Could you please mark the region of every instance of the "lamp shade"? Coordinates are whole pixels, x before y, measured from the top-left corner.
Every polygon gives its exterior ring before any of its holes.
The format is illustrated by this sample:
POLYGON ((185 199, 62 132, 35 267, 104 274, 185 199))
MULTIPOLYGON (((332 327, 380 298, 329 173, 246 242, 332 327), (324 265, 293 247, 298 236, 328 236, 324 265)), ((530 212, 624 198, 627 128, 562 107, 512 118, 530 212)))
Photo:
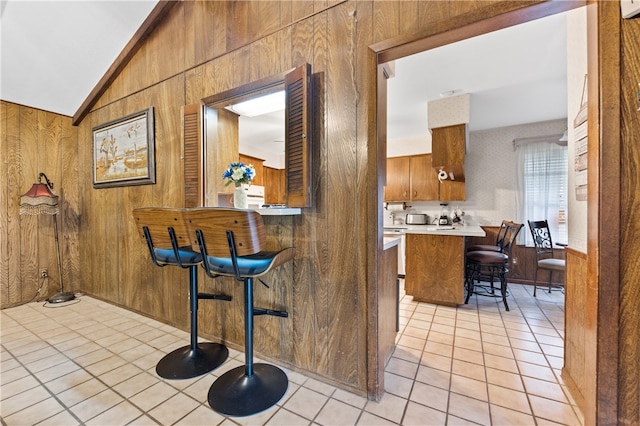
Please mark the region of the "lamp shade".
POLYGON ((41 178, 39 176, 39 182, 33 184, 29 191, 22 195, 20 201, 20 214, 34 215, 47 214, 53 215, 59 213, 59 197, 51 191, 52 184, 47 180, 46 184, 40 182, 41 178))

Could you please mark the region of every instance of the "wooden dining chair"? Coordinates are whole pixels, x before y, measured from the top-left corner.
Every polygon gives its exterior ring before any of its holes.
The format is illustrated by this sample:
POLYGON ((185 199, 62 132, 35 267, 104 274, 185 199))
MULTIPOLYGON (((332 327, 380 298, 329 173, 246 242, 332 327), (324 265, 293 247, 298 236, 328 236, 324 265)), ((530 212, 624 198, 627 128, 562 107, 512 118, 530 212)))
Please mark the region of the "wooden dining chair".
MULTIPOLYGON (((536 266, 534 278, 534 298, 536 296, 538 273, 540 269, 548 271, 549 275, 548 286, 549 293, 551 293, 553 285, 552 280, 553 272, 564 272, 566 267, 564 259, 554 258, 553 242, 547 219, 540 221, 528 221, 529 227, 532 235, 536 250, 536 266)), ((564 292, 564 285, 558 287, 564 292)))

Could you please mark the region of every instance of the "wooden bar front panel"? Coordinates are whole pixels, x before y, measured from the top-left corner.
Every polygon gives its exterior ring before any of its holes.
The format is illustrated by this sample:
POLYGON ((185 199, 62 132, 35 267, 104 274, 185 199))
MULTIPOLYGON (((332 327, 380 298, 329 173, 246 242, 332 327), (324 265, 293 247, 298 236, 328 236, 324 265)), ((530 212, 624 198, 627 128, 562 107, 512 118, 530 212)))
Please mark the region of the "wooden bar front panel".
POLYGON ((464 237, 423 234, 406 234, 406 262, 405 291, 417 301, 453 306, 463 303, 464 291, 463 281, 464 277, 464 237))

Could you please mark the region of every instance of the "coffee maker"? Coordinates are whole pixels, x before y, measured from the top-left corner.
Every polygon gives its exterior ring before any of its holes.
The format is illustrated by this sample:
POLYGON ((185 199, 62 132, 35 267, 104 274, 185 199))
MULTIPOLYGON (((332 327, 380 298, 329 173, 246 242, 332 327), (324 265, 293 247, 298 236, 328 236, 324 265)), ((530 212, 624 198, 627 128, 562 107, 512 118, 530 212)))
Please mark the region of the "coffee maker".
POLYGON ((438 220, 438 225, 449 225, 450 223, 449 212, 447 203, 441 203, 442 208, 441 211, 440 216, 438 220))

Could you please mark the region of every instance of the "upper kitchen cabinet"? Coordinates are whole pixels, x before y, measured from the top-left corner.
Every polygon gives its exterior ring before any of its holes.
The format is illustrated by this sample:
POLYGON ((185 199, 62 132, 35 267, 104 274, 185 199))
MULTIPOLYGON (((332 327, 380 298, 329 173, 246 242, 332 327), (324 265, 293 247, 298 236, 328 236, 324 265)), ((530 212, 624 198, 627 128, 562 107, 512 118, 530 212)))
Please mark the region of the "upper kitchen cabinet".
POLYGON ((465 153, 467 137, 467 124, 460 124, 450 126, 435 128, 431 129, 432 135, 432 166, 438 169, 453 166, 463 166, 465 159, 465 153))
POLYGON ((440 201, 461 201, 465 200, 465 182, 464 165, 467 140, 467 124, 460 124, 455 125, 435 128, 431 128, 432 136, 432 164, 438 173, 441 169, 447 173, 447 179, 440 181, 440 201))
POLYGON ((387 164, 386 185, 384 189, 384 198, 386 202, 399 202, 410 201, 410 178, 409 174, 410 166, 410 157, 396 157, 387 159, 387 164))
POLYGON ((384 198, 386 202, 426 201, 437 200, 439 191, 437 176, 434 172, 431 163, 431 154, 387 158, 387 181, 384 192, 384 198))

